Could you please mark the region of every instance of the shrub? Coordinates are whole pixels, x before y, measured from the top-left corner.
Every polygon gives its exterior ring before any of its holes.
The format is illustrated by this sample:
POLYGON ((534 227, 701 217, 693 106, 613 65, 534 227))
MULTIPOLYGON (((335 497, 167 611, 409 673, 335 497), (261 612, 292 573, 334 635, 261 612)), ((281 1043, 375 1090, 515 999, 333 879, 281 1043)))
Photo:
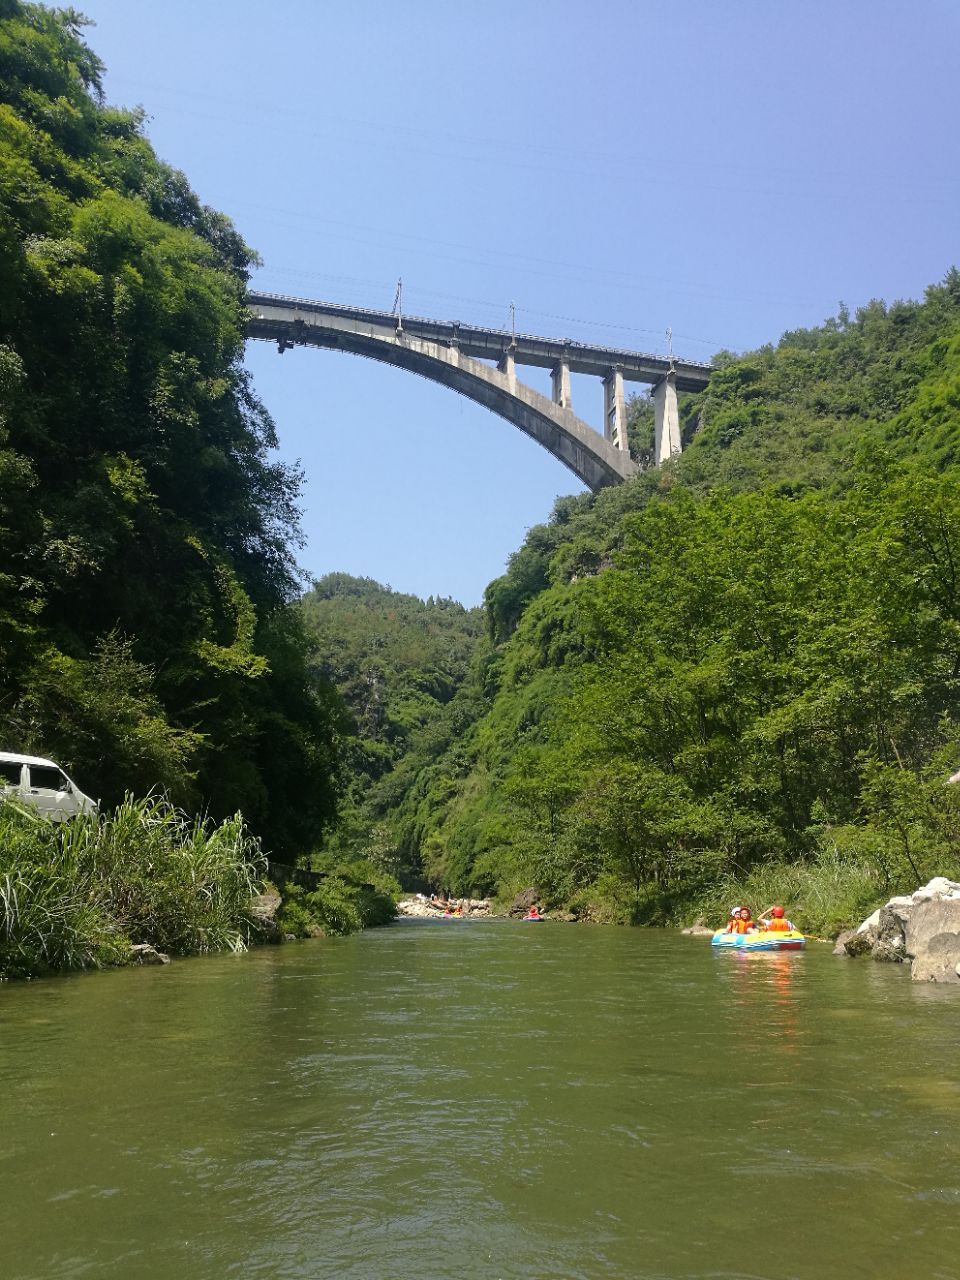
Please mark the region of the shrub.
POLYGON ((337 873, 327 873, 315 888, 309 890, 291 881, 283 889, 284 900, 278 918, 281 931, 299 937, 321 934, 339 936, 358 931, 368 925, 386 924, 395 914, 394 898, 383 889, 357 880, 345 868, 337 873))

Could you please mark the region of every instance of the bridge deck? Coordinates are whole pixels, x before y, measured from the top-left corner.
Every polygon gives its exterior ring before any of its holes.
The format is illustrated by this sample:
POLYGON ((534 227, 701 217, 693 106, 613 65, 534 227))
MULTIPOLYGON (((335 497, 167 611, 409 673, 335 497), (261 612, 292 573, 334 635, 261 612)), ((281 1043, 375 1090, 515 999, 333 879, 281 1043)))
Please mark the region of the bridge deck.
MULTIPOLYGON (((676 374, 676 386, 679 391, 697 392, 706 386, 711 372, 710 364, 581 343, 568 340, 547 338, 449 322, 438 321, 404 315, 402 321, 404 332, 428 341, 456 347, 465 355, 477 359, 499 361, 506 350, 512 348, 516 364, 552 368, 562 362, 573 372, 603 377, 613 368, 619 369, 625 380, 656 384, 672 369, 676 374)), ((250 291, 247 298, 251 307, 283 305, 293 307, 314 319, 327 316, 334 324, 356 322, 395 328, 398 319, 394 313, 250 291)))

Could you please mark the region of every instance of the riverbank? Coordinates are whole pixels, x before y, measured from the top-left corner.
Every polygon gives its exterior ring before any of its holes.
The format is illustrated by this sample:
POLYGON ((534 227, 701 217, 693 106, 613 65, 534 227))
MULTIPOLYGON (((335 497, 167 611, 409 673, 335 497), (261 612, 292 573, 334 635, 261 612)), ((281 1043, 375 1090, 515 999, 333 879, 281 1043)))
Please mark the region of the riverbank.
POLYGON ((543 898, 534 887, 519 892, 509 903, 489 898, 446 897, 435 894, 427 895, 423 893, 409 894, 399 899, 396 904, 396 914, 403 917, 424 918, 475 917, 522 918, 535 909, 541 918, 569 922, 578 922, 578 917, 570 911, 548 910, 543 906, 543 898))
POLYGON ((493 914, 522 914, 536 902, 549 918, 584 923, 683 928, 692 925, 725 924, 732 904, 749 905, 755 916, 777 902, 784 904, 798 927, 809 936, 836 938, 843 929, 854 928, 893 893, 913 891, 918 883, 885 879, 877 869, 833 850, 810 862, 766 862, 745 873, 709 876, 707 864, 698 876, 657 883, 640 883, 609 873, 567 895, 553 895, 542 885, 530 885, 512 895, 491 899, 493 914))
POLYGON ((745 875, 728 875, 697 892, 689 893, 677 915, 677 923, 690 924, 698 919, 726 921, 732 904, 745 904, 757 915, 775 903, 782 903, 799 929, 810 936, 835 938, 842 930, 855 927, 894 892, 916 887, 916 881, 893 884, 886 882, 877 868, 833 850, 824 852, 813 862, 773 862, 760 864, 745 875))
POLYGON ((217 825, 189 817, 158 796, 137 800, 128 798, 113 811, 80 815, 59 824, 9 800, 0 806, 0 977, 29 977, 53 971, 123 965, 135 958, 133 947, 144 944, 167 956, 243 949, 256 928, 245 912, 263 878, 266 864, 258 841, 251 835, 240 814, 217 825))
MULTIPOLYGON (((415 894, 401 896, 396 882, 383 879, 370 864, 330 865, 315 871, 269 863, 239 814, 218 825, 189 817, 158 797, 125 801, 118 809, 58 824, 12 802, 0 804, 0 980, 68 970, 165 963, 169 957, 242 950, 260 944, 349 933, 388 922, 396 916, 420 918, 522 916, 535 904, 547 919, 575 922, 672 925, 724 922, 732 902, 745 903, 756 913, 777 901, 787 904, 791 918, 807 936, 833 937, 865 920, 846 954, 861 949, 867 925, 887 899, 873 870, 837 857, 810 864, 766 864, 742 879, 727 878, 678 901, 606 882, 604 896, 583 889, 571 903, 551 902, 533 885, 504 900, 415 894)), ((906 936, 906 916, 900 915, 901 944, 906 936)), ((943 970, 960 979, 955 961, 943 970)))
POLYGON ((0 979, 26 978, 70 970, 164 963, 168 957, 246 950, 249 946, 291 938, 348 933, 393 918, 394 906, 390 894, 343 871, 316 878, 317 883, 270 885, 268 864, 259 843, 239 814, 218 824, 188 816, 160 797, 129 798, 114 810, 80 816, 59 824, 13 802, 0 803, 0 979))
POLYGON ((396 905, 397 916, 412 918, 440 918, 453 915, 465 917, 486 917, 507 913, 495 910, 490 899, 455 898, 440 898, 435 895, 413 894, 401 898, 396 905))

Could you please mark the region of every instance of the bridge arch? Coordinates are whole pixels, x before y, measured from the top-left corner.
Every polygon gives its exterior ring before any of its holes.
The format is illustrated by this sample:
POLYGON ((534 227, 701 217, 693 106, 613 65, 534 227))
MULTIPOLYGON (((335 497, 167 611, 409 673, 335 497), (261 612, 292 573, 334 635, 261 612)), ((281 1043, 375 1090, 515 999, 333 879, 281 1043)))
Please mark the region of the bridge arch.
POLYGON ((638 471, 627 450, 622 388, 624 376, 658 383, 658 461, 662 448, 661 420, 666 425, 668 454, 679 451, 679 430, 669 423, 671 402, 675 420, 677 367, 671 362, 624 352, 604 352, 591 348, 436 322, 405 319, 385 313, 257 293, 249 294, 248 338, 276 342, 281 352, 303 345, 345 351, 405 369, 448 387, 486 407, 513 424, 559 459, 592 490, 624 481, 638 471), (606 387, 620 390, 608 393, 608 439, 574 414, 569 405, 569 370, 604 374, 606 387), (556 398, 551 400, 516 379, 515 365, 519 361, 553 368, 556 398), (630 366, 629 360, 647 362, 641 369, 630 366), (477 356, 498 360, 496 368, 477 356))

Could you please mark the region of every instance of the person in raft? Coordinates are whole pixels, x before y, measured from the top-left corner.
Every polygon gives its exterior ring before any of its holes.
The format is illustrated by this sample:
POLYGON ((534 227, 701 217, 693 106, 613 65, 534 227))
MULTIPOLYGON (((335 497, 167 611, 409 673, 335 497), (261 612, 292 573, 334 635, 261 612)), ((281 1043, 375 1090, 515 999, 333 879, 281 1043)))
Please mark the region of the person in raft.
POLYGON ((770 931, 795 931, 795 927, 791 921, 786 918, 783 906, 776 904, 760 915, 757 922, 760 928, 770 931))
POLYGON ((729 916, 728 921, 723 931, 725 933, 739 932, 738 926, 739 922, 740 906, 734 906, 731 910, 729 916))
POLYGON ((749 908, 745 907, 737 907, 732 911, 730 919, 724 931, 730 933, 745 934, 749 932, 756 931, 757 927, 752 920, 749 908))

